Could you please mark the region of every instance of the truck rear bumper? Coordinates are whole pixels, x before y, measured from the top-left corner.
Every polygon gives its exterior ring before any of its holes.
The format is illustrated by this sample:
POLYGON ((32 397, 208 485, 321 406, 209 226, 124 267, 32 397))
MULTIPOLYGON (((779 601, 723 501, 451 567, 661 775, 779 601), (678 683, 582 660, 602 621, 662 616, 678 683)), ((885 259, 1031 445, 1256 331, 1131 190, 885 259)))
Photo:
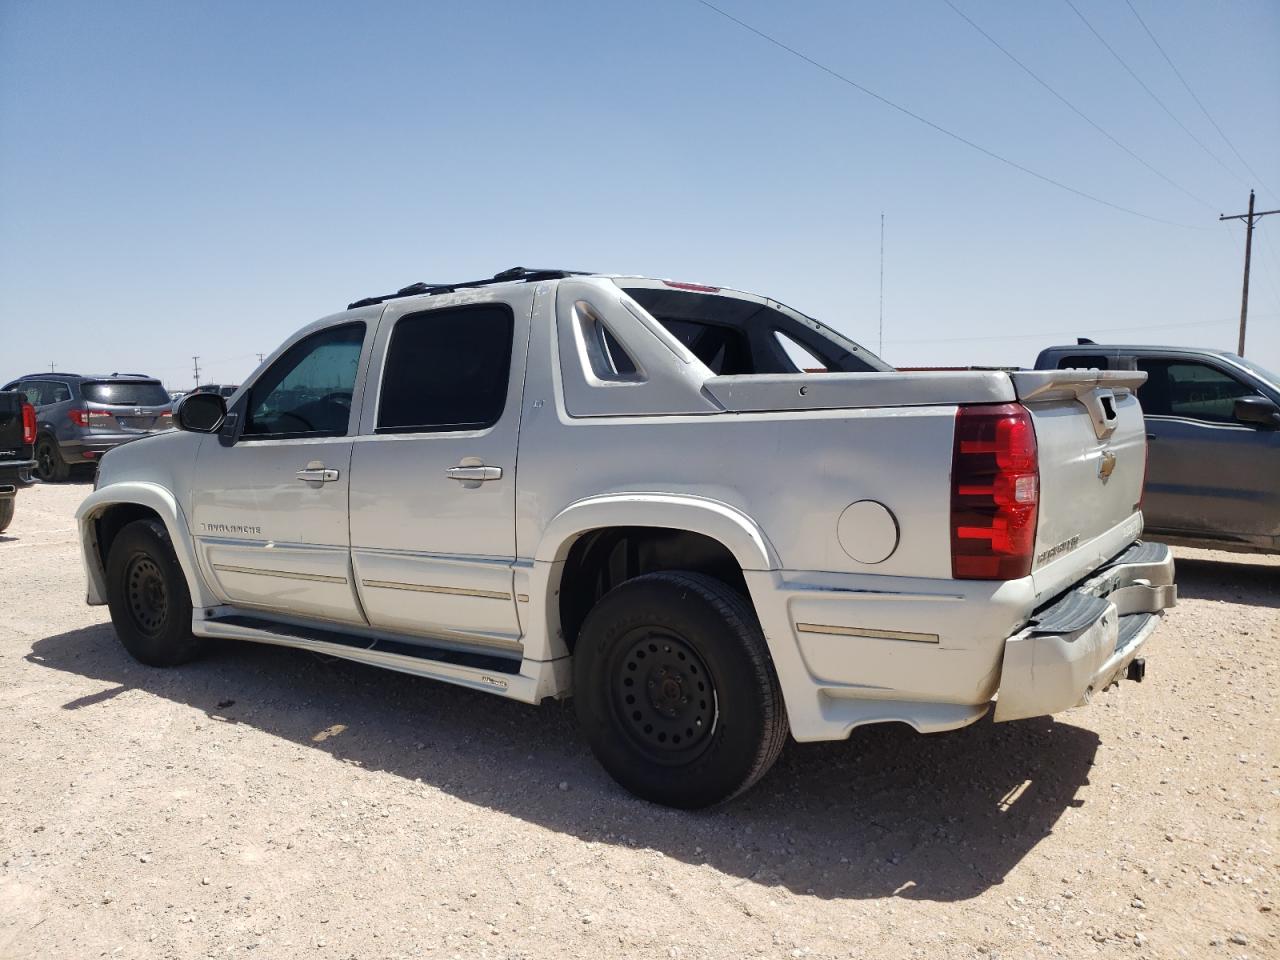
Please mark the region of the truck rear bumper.
POLYGON ((1035 613, 1029 626, 1006 640, 994 716, 997 722, 1051 714, 1087 703, 1092 695, 1118 680, 1136 658, 1158 624, 1163 611, 1175 605, 1174 560, 1167 545, 1154 543, 1135 544, 1095 575, 1035 613))

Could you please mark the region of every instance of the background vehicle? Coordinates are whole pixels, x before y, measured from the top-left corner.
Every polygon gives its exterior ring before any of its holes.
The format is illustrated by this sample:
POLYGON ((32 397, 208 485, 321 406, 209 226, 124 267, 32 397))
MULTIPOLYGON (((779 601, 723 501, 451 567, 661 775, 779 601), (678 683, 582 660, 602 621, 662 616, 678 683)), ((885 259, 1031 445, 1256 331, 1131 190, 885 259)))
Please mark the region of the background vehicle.
POLYGON ((197 387, 191 392, 196 393, 209 393, 216 394, 225 398, 231 398, 239 388, 239 385, 229 384, 205 384, 197 387))
POLYGON ((900 373, 823 324, 764 297, 695 284, 515 268, 489 280, 411 288, 361 301, 300 331, 266 362, 228 410, 223 397, 196 393, 178 405, 180 431, 113 450, 78 513, 92 603, 108 603, 118 636, 135 658, 159 666, 186 661, 212 636, 282 644, 439 679, 528 702, 572 694, 588 741, 607 771, 633 792, 662 803, 694 808, 734 797, 766 772, 786 740, 839 740, 860 724, 900 720, 925 733, 962 727, 984 716, 998 690, 997 721, 1041 715, 1079 705, 1124 675, 1141 676, 1140 652, 1175 595, 1168 547, 1137 543, 1145 440, 1132 372, 900 373))
POLYGON ((1038 369, 1136 369, 1148 373, 1148 381, 1137 389, 1145 418, 1150 451, 1143 509, 1147 531, 1166 542, 1239 551, 1280 551, 1280 377, 1233 353, 1195 348, 1127 345, 1101 345, 1088 342, 1043 350, 1035 362, 1038 369))
POLYGON ((35 433, 36 420, 33 408, 26 402, 23 395, 15 391, 2 391, 0 395, 0 533, 8 528, 13 519, 17 492, 22 487, 30 483, 30 471, 34 464, 31 454, 35 433))
POLYGON ((94 465, 105 452, 125 442, 172 428, 172 405, 167 392, 158 380, 138 374, 114 374, 98 376, 58 373, 27 375, 9 383, 4 389, 22 391, 36 410, 37 423, 34 457, 36 461, 35 474, 46 483, 66 480, 74 467, 94 465))

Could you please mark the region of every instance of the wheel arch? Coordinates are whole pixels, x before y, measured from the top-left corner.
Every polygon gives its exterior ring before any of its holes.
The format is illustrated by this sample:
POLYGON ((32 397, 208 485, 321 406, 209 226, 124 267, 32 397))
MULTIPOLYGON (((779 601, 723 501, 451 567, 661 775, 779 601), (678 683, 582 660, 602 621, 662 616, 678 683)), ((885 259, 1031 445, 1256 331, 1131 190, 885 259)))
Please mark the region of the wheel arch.
POLYGON ((776 551, 761 528, 751 518, 733 506, 707 498, 673 494, 623 493, 588 498, 563 509, 547 526, 535 552, 530 593, 542 599, 543 615, 529 625, 527 651, 536 659, 554 659, 569 655, 585 612, 604 586, 614 585, 611 580, 595 581, 589 588, 576 580, 586 564, 600 561, 619 540, 639 539, 651 556, 686 556, 685 562, 640 562, 624 579, 661 569, 682 569, 708 573, 740 590, 749 604, 756 605, 745 576, 748 571, 776 570, 780 565, 776 551))
POLYGON ((206 587, 198 571, 194 543, 181 508, 171 491, 152 483, 132 481, 115 484, 95 491, 81 505, 76 513, 87 579, 88 601, 92 606, 106 603, 105 561, 113 539, 125 525, 139 519, 155 518, 165 526, 187 583, 194 605, 211 606, 219 602, 206 587))

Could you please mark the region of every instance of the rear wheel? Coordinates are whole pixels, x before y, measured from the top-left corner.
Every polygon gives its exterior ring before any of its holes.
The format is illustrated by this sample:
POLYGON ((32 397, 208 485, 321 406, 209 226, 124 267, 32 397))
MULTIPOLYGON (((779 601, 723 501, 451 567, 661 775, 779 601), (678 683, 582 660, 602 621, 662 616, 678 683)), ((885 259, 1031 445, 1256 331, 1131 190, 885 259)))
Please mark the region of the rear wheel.
POLYGON ((577 714, 596 757, 615 780, 635 794, 652 801, 681 808, 700 808, 725 801, 748 789, 773 765, 785 741, 788 727, 781 692, 759 623, 746 600, 724 583, 699 573, 659 572, 629 580, 602 597, 586 618, 574 652, 574 692, 577 714))
POLYGON ((15 509, 15 498, 11 497, 0 499, 0 534, 8 528, 12 521, 15 509))
POLYGON ((45 482, 63 482, 69 477, 69 467, 63 459, 56 440, 46 435, 39 438, 35 447, 34 456, 36 463, 34 470, 37 477, 45 482))
POLYGON ((107 597, 112 621, 122 645, 134 658, 147 665, 161 667, 174 666, 188 661, 201 654, 203 645, 191 632, 192 605, 188 587, 165 527, 157 520, 137 520, 124 527, 114 539, 106 565, 107 597))

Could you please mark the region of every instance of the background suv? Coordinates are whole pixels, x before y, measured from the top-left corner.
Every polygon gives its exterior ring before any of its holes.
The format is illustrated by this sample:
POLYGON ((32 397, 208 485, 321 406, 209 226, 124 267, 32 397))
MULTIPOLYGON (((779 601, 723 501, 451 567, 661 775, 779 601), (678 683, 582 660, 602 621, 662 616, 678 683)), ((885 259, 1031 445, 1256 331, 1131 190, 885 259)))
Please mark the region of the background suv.
POLYGON ((66 480, 75 465, 93 465, 107 451, 127 441, 172 428, 172 407, 168 392, 157 379, 138 374, 117 374, 89 376, 60 373, 26 375, 9 383, 2 389, 23 391, 35 410, 37 425, 34 453, 36 476, 47 482, 66 480))

